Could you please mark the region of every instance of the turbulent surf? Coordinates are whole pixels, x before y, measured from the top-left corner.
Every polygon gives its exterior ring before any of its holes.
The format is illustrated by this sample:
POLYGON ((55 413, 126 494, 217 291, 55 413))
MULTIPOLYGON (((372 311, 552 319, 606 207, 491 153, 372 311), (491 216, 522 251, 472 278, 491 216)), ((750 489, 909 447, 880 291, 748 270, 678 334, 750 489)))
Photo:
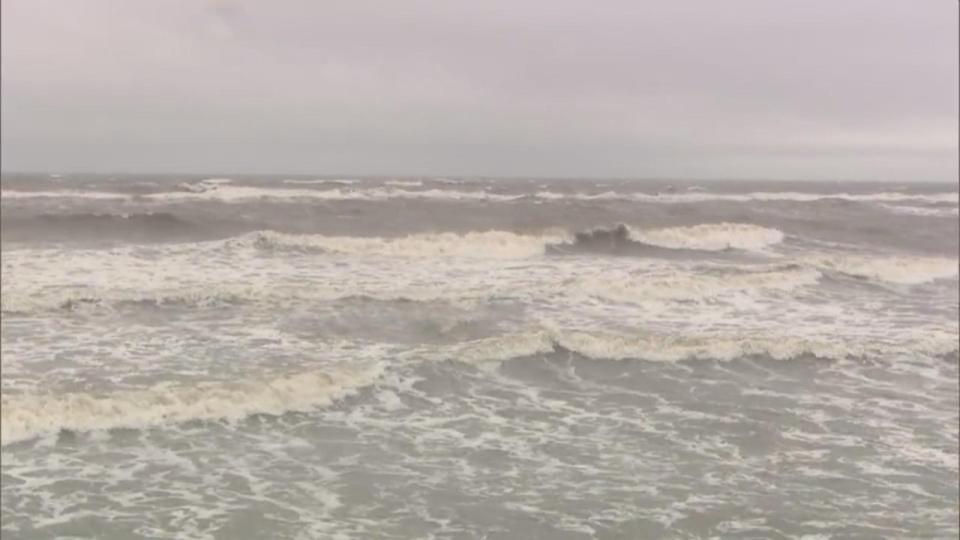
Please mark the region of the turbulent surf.
MULTIPOLYGON (((555 508, 545 537, 590 530, 600 536, 662 537, 664 516, 689 525, 715 498, 738 492, 742 507, 780 516, 795 538, 840 529, 852 536, 898 536, 901 531, 957 532, 958 235, 956 185, 923 185, 712 182, 509 180, 422 178, 241 178, 5 175, 2 179, 2 361, 3 533, 47 530, 53 536, 80 536, 88 504, 132 537, 153 530, 143 508, 184 512, 196 537, 214 537, 241 507, 258 513, 256 537, 298 537, 284 511, 315 524, 349 524, 347 536, 429 536, 441 522, 450 536, 483 537, 483 515, 459 523, 433 513, 438 497, 471 508, 483 501, 504 501, 497 516, 525 515, 522 507, 555 508), (823 487, 845 504, 795 509, 823 487), (897 509, 895 523, 871 519, 879 505, 897 509), (101 494, 83 504, 62 503, 79 491, 101 494), (69 489, 48 479, 70 477, 69 489)), ((690 524, 688 537, 708 534, 690 524)))

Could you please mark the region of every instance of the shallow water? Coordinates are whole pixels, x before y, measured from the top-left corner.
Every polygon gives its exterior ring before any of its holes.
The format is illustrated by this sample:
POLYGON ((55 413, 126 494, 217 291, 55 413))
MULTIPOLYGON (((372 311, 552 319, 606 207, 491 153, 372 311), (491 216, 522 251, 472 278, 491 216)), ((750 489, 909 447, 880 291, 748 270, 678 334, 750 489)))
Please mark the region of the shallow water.
POLYGON ((950 538, 958 535, 958 229, 956 185, 717 183, 534 180, 198 178, 4 176, 2 184, 2 529, 5 537, 375 538, 950 538))

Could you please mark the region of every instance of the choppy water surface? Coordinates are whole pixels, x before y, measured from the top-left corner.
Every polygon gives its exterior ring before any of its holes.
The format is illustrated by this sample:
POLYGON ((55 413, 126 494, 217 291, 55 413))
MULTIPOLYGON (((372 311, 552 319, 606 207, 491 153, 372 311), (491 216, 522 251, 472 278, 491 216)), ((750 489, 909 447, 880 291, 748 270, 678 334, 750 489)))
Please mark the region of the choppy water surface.
POLYGON ((958 193, 955 185, 531 180, 110 177, 5 175, 2 180, 2 530, 5 538, 99 537, 103 538, 955 538, 958 534, 958 193))

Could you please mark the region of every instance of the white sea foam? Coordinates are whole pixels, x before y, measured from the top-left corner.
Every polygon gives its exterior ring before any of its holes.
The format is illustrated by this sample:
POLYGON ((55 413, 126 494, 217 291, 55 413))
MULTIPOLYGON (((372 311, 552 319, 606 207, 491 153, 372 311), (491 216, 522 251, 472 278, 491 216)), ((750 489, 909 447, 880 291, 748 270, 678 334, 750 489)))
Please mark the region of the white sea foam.
MULTIPOLYGON (((440 233, 418 234, 394 238, 334 237, 319 235, 295 235, 265 231, 253 233, 240 238, 235 242, 262 247, 315 248, 334 253, 413 257, 460 256, 491 258, 525 258, 544 254, 547 245, 570 242, 573 236, 570 232, 555 230, 544 234, 522 234, 506 231, 491 231, 463 233, 440 233)), ((781 231, 748 224, 718 223, 691 226, 655 229, 629 228, 630 238, 636 241, 671 249, 685 249, 717 251, 731 248, 749 250, 759 250, 783 241, 784 235, 781 231)))
POLYGON ((423 185, 423 181, 416 181, 394 180, 388 180, 384 182, 384 185, 402 187, 419 187, 423 185))
MULTIPOLYGON (((375 237, 340 237, 320 235, 297 235, 266 231, 251 233, 227 241, 228 245, 267 248, 314 249, 330 253, 390 256, 411 258, 430 257, 465 257, 506 259, 527 258, 543 255, 548 245, 570 242, 573 237, 571 233, 557 229, 539 234, 523 234, 507 231, 489 231, 461 233, 425 233, 393 238, 375 237)), ((747 224, 720 223, 661 229, 630 229, 631 239, 671 249, 721 250, 730 248, 758 250, 782 241, 783 235, 780 231, 747 224)))
POLYGON ((246 381, 231 384, 219 383, 202 383, 192 386, 157 385, 147 388, 100 395, 85 393, 50 395, 3 395, 0 399, 0 444, 4 445, 66 430, 85 431, 121 428, 143 428, 195 420, 223 420, 234 421, 256 414, 279 415, 288 412, 303 412, 326 406, 332 402, 374 382, 383 370, 380 366, 363 369, 341 367, 283 376, 269 380, 246 381))
POLYGON ((752 293, 757 290, 778 291, 791 291, 800 287, 816 285, 822 274, 814 268, 797 265, 785 265, 780 267, 741 270, 736 272, 710 273, 695 270, 649 271, 632 275, 615 275, 593 276, 584 279, 581 286, 588 293, 608 300, 642 302, 650 300, 669 300, 704 301, 734 294, 752 293))
MULTIPOLYGON (((141 199, 162 201, 201 200, 232 202, 261 199, 297 201, 310 199, 331 200, 378 200, 403 199, 511 201, 527 198, 522 194, 513 195, 451 189, 407 190, 396 187, 383 187, 359 189, 332 189, 328 190, 231 185, 206 182, 192 185, 203 189, 158 193, 140 196, 141 199)), ((920 194, 897 192, 890 192, 855 194, 843 193, 766 192, 732 193, 687 192, 658 194, 605 192, 597 193, 572 193, 541 191, 532 197, 547 200, 620 200, 670 204, 715 201, 747 202, 756 201, 783 201, 808 202, 831 199, 864 202, 898 202, 957 203, 959 193, 951 192, 920 194)), ((0 199, 47 198, 127 199, 133 196, 121 193, 71 190, 35 191, 1 190, 0 199)), ((283 184, 323 184, 336 183, 348 185, 354 180, 284 180, 283 184)))
POLYGON ((944 257, 894 256, 836 255, 825 255, 808 258, 809 263, 824 269, 855 277, 908 285, 918 284, 940 279, 945 279, 958 276, 958 260, 944 257))
POLYGON ((956 203, 960 194, 952 192, 921 194, 898 192, 888 192, 853 194, 847 193, 774 192, 728 193, 720 193, 700 191, 689 191, 681 193, 657 193, 653 194, 640 192, 624 193, 610 191, 595 193, 542 191, 535 194, 537 198, 551 200, 617 200, 672 204, 718 201, 740 202, 769 201, 813 202, 823 200, 841 200, 861 202, 888 202, 909 201, 935 203, 952 202, 956 203))
MULTIPOLYGON (((50 191, 28 191, 0 190, 0 199, 61 198, 112 200, 131 200, 165 202, 192 201, 213 201, 227 203, 235 203, 260 200, 284 201, 313 200, 335 201, 340 200, 368 200, 375 201, 396 199, 463 200, 490 201, 509 201, 519 199, 523 195, 511 195, 495 194, 482 191, 468 191, 435 189, 423 190, 411 190, 392 187, 383 187, 363 189, 340 189, 271 188, 267 187, 211 184, 210 183, 180 184, 179 191, 134 195, 115 192, 66 190, 50 191)), ((336 181, 326 181, 323 183, 336 183, 336 181)))
MULTIPOLYGON (((499 296, 544 299, 563 295, 584 300, 594 297, 618 302, 697 301, 748 295, 766 298, 769 294, 816 285, 822 272, 909 285, 956 277, 958 264, 955 258, 912 256, 872 256, 821 253, 779 257, 774 265, 713 264, 640 258, 620 259, 601 257, 544 257, 547 245, 570 241, 565 231, 545 231, 535 235, 498 231, 463 233, 427 233, 395 238, 298 235, 261 231, 224 240, 156 246, 127 246, 106 250, 19 249, 4 253, 2 312, 29 313, 61 309, 81 310, 135 303, 162 305, 209 306, 234 303, 286 301, 303 297, 321 301, 361 295, 384 300, 398 299, 460 302, 499 296)), ((685 234, 656 232, 676 245, 698 246, 693 228, 677 228, 685 234)), ((741 241, 735 233, 724 239, 724 228, 705 236, 700 248, 741 241)), ((777 231, 748 229, 747 239, 759 246, 765 234, 772 238, 777 231)))
POLYGON ((540 191, 535 194, 536 198, 548 200, 563 200, 567 199, 574 200, 601 200, 626 199, 630 197, 630 194, 621 194, 611 191, 603 192, 594 194, 582 193, 569 193, 545 191, 540 191))
POLYGON ((690 249, 716 251, 731 248, 749 250, 758 250, 782 242, 784 236, 781 231, 750 224, 734 223, 716 223, 712 224, 701 224, 692 226, 655 229, 630 229, 630 239, 648 244, 674 249, 690 249))
POLYGON ((352 185, 360 183, 361 181, 357 179, 315 179, 311 180, 295 179, 287 179, 283 180, 283 184, 298 185, 337 184, 344 185, 352 185))
MULTIPOLYGON (((204 307, 272 299, 279 300, 277 291, 253 285, 224 284, 187 286, 178 288, 156 288, 147 286, 143 288, 104 289, 96 288, 61 288, 57 290, 45 290, 35 289, 21 290, 13 288, 0 299, 3 313, 29 314, 55 310, 80 311, 103 308, 114 309, 125 304, 131 305, 135 304, 161 306, 177 306, 204 307)), ((291 293, 287 297, 292 299, 298 295, 291 293)), ((337 296, 330 294, 332 300, 337 296)), ((129 287, 129 282, 123 284, 129 287)))
POLYGON ((747 202, 754 201, 777 201, 810 202, 830 199, 860 202, 884 202, 907 201, 930 202, 957 202, 960 195, 956 192, 948 192, 921 194, 898 192, 888 192, 853 194, 849 193, 772 192, 730 193, 688 192, 686 193, 656 194, 649 194, 637 193, 626 196, 630 199, 645 202, 684 203, 711 201, 747 202))
POLYGON ((403 259, 404 271, 400 272, 389 258, 330 260, 299 257, 278 261, 257 257, 256 253, 238 253, 236 258, 203 261, 170 252, 162 263, 128 253, 102 254, 94 252, 74 254, 71 259, 76 272, 66 274, 59 270, 61 257, 34 257, 35 263, 16 252, 3 273, 4 294, 0 298, 3 313, 29 314, 63 310, 82 312, 145 307, 209 307, 254 303, 272 305, 304 301, 325 302, 360 297, 381 301, 441 302, 470 307, 500 296, 543 302, 565 298, 574 303, 599 298, 619 303, 679 302, 706 301, 737 296, 765 297, 769 292, 788 291, 817 283, 820 274, 816 269, 798 266, 733 268, 712 271, 680 265, 637 260, 626 266, 622 262, 594 263, 592 273, 584 268, 585 261, 543 260, 532 266, 523 263, 513 268, 504 268, 500 259, 403 259), (300 263, 312 259, 309 271, 300 263))
POLYGON ((325 252, 342 254, 391 256, 411 258, 434 257, 461 257, 505 259, 524 258, 542 255, 547 244, 562 242, 568 237, 562 234, 544 235, 526 235, 503 231, 472 232, 463 234, 449 233, 417 234, 394 238, 370 237, 339 237, 319 235, 294 235, 262 230, 227 242, 233 245, 241 245, 268 248, 318 249, 325 252))
POLYGON ((960 214, 960 210, 956 207, 951 208, 937 207, 923 207, 888 204, 881 204, 882 207, 896 214, 921 216, 930 217, 956 217, 960 214))
POLYGON ((768 356, 778 360, 789 360, 808 355, 826 359, 839 360, 854 358, 884 358, 896 355, 924 354, 929 355, 942 355, 958 351, 957 335, 943 332, 918 332, 911 338, 885 342, 873 339, 795 337, 787 335, 773 336, 732 335, 726 334, 682 335, 650 334, 637 336, 620 334, 563 330, 553 328, 477 340, 422 354, 433 360, 452 360, 479 364, 492 363, 552 352, 561 348, 589 358, 618 360, 631 359, 653 361, 712 360, 727 361, 748 356, 759 355, 768 356))

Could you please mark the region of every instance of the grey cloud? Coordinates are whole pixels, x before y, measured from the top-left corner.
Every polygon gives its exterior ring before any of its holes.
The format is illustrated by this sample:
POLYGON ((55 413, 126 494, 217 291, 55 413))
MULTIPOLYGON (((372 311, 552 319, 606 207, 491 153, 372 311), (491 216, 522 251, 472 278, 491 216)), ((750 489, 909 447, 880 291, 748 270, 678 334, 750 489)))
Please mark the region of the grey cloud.
POLYGON ((454 2, 432 1, 390 2, 132 2, 96 0, 85 2, 7 0, 3 4, 3 169, 225 171, 373 174, 426 174, 752 177, 767 178, 874 178, 957 181, 957 3, 862 0, 771 3, 761 0, 714 2, 454 2))

